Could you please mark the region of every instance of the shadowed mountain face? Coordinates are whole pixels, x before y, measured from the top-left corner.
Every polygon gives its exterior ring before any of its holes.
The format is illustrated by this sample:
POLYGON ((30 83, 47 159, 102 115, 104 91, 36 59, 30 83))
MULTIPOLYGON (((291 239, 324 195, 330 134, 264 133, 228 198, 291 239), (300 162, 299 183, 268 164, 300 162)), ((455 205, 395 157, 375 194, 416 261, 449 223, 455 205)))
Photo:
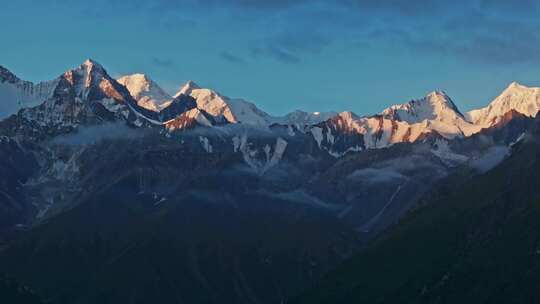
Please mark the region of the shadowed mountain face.
POLYGON ((18 225, 27 224, 31 223, 37 211, 35 207, 29 201, 27 195, 21 186, 39 171, 39 165, 35 156, 30 152, 25 151, 16 141, 9 138, 0 136, 0 173, 0 206, 0 249, 19 228, 18 225))
MULTIPOLYGON (((49 146, 56 156, 50 162, 59 168, 45 173, 43 182, 27 183, 23 192, 34 197, 54 193, 54 202, 42 207, 47 212, 37 215, 40 225, 26 232, 0 255, 0 269, 36 290, 46 299, 58 303, 118 303, 130 298, 135 303, 159 302, 236 303, 273 303, 289 298, 315 281, 359 248, 358 236, 350 227, 335 217, 335 211, 325 206, 316 206, 303 196, 291 192, 299 186, 279 171, 261 176, 258 171, 244 164, 243 157, 217 145, 211 154, 199 145, 199 135, 186 135, 181 138, 162 138, 153 132, 143 137, 103 138, 94 144, 83 144, 78 137, 63 137, 49 146)), ((275 138, 261 139, 259 143, 275 144, 275 138)), ((250 161, 257 168, 259 159, 253 157, 250 161)), ((265 168, 265 157, 259 160, 261 168, 265 168)))
POLYGON ((15 280, 6 278, 0 278, 0 298, 3 302, 7 303, 30 304, 42 304, 44 303, 39 296, 35 294, 32 290, 25 286, 23 286, 16 282, 15 280))
POLYGON ((457 172, 442 182, 421 201, 424 206, 411 213, 393 229, 376 240, 364 251, 330 274, 313 289, 292 303, 537 303, 540 299, 538 291, 540 265, 538 258, 540 242, 540 196, 538 192, 540 165, 540 134, 537 129, 525 140, 513 147, 512 155, 493 170, 473 178, 467 170, 457 172))
MULTIPOLYGON (((173 183, 159 182, 159 172, 166 174, 159 159, 148 155, 145 161, 149 167, 124 170, 110 180, 81 195, 76 206, 34 229, 4 252, 0 261, 0 268, 38 290, 40 294, 56 303, 116 303, 120 302, 143 303, 153 302, 166 303, 186 302, 191 303, 273 303, 285 300, 311 284, 358 248, 357 234, 327 211, 256 192, 259 182, 252 175, 235 177, 234 183, 215 176, 196 176, 188 177, 180 172, 196 169, 188 162, 184 167, 177 166, 178 180, 173 183), (169 188, 166 196, 155 192, 143 192, 145 188, 169 188), (142 170, 149 176, 146 182, 138 170, 142 170)), ((217 158, 211 166, 216 170, 226 170, 217 158)), ((137 161, 128 157, 126 161, 131 163, 137 161)))
MULTIPOLYGON (((246 136, 246 144, 222 134, 187 132, 167 138, 149 130, 147 134, 131 137, 129 129, 119 136, 103 137, 100 129, 96 141, 81 141, 78 135, 61 137, 47 145, 47 154, 33 149, 44 164, 38 179, 24 185, 20 190, 33 201, 54 194, 51 201, 41 205, 33 205, 34 227, 24 232, 0 254, 0 269, 55 303, 116 303, 130 298, 133 303, 159 302, 236 303, 275 303, 293 298, 362 247, 365 241, 393 224, 419 202, 419 198, 439 182, 466 169, 469 178, 479 173, 475 166, 495 146, 506 147, 522 133, 510 132, 510 124, 492 134, 449 143, 435 139, 424 143, 396 145, 386 149, 366 151, 337 159, 319 152, 305 137, 246 136), (279 138, 287 142, 287 150, 279 154, 279 138), (212 143, 212 149, 200 143, 203 138, 212 143), (272 162, 278 154, 279 162, 272 162)), ((83 133, 86 140, 94 133, 83 133)))

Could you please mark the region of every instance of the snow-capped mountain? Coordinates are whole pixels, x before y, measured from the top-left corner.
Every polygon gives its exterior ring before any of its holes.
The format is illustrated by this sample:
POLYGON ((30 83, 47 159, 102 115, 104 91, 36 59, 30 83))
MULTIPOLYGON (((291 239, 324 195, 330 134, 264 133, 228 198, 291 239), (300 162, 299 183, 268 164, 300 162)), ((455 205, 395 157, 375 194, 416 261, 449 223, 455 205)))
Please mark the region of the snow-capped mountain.
POLYGON ((381 114, 389 118, 408 122, 409 123, 417 123, 426 120, 437 120, 451 123, 459 119, 463 119, 463 116, 448 95, 441 91, 435 91, 430 93, 423 98, 415 100, 402 104, 392 106, 384 110, 381 114))
POLYGON ((241 99, 234 99, 224 96, 213 90, 205 88, 202 88, 193 81, 189 81, 175 94, 175 98, 181 95, 188 95, 192 97, 196 100, 198 108, 216 117, 222 116, 230 123, 239 123, 257 126, 266 126, 270 121, 270 117, 268 114, 257 108, 254 104, 241 99))
POLYGON ((467 121, 463 115, 447 94, 441 91, 436 91, 430 93, 422 99, 415 100, 402 104, 392 106, 386 109, 381 113, 384 117, 392 120, 403 121, 412 125, 414 124, 428 122, 427 127, 446 137, 452 137, 458 135, 462 135, 469 136, 479 131, 479 127, 474 125, 467 121))
POLYGON ((227 98, 210 89, 203 89, 194 82, 189 80, 187 83, 183 85, 180 89, 174 96, 176 98, 182 95, 192 96, 196 100, 197 108, 201 109, 214 116, 222 116, 226 118, 229 122, 233 123, 237 123, 238 121, 232 112, 231 108, 226 100, 227 98))
MULTIPOLYGON (((103 66, 90 59, 41 87, 21 80, 7 70, 0 70, 0 93, 16 91, 16 95, 0 94, 0 104, 15 104, 20 110, 0 122, 0 268, 9 275, 13 273, 45 290, 50 290, 51 277, 67 283, 75 276, 80 279, 78 284, 60 284, 61 292, 51 291, 50 298, 74 302, 92 302, 106 292, 105 299, 116 303, 133 296, 132 288, 118 288, 117 281, 128 282, 122 286, 152 286, 149 297, 134 299, 144 302, 155 300, 155 295, 168 294, 163 302, 180 297, 188 302, 258 302, 269 294, 273 296, 268 303, 284 302, 301 290, 301 284, 330 271, 323 264, 347 258, 349 250, 342 241, 367 240, 397 223, 429 193, 444 197, 456 187, 432 191, 437 183, 447 185, 455 179, 468 183, 479 174, 489 171, 538 136, 540 120, 526 117, 518 111, 530 110, 526 116, 532 116, 535 110, 521 105, 535 99, 524 93, 506 94, 494 115, 499 123, 486 128, 467 119, 444 92, 434 92, 420 99, 392 106, 376 115, 362 116, 350 112, 326 113, 296 111, 281 117, 271 116, 247 101, 231 98, 189 82, 173 97, 167 95, 145 75, 129 76, 118 81, 110 77, 103 66), (19 235, 21 229, 27 230, 14 249, 3 250, 3 240, 19 235), (157 267, 165 270, 163 277, 171 288, 160 288, 153 276, 157 267), (134 276, 116 270, 141 268, 148 275, 134 276), (158 259, 140 267, 149 252, 155 252, 158 259), (65 267, 66 261, 86 261, 84 267, 65 267), (22 93, 32 97, 29 103, 19 103, 22 93), (34 270, 48 264, 35 281, 34 270), (117 302, 107 296, 117 294, 117 290, 123 293, 117 302), (225 280, 231 283, 223 288, 212 288, 225 280), (513 99, 526 95, 521 103, 513 99), (289 279, 295 283, 279 284, 289 279), (108 285, 94 285, 99 280, 108 285), (300 242, 304 246, 289 246, 300 242)), ((530 153, 518 167, 526 166, 536 154, 530 153)))
POLYGON ((497 123, 507 113, 513 110, 526 116, 533 117, 540 111, 540 87, 528 87, 515 82, 513 82, 495 99, 486 107, 470 111, 466 115, 469 121, 480 126, 488 127, 497 123))
POLYGON ((351 151, 386 147, 398 143, 422 140, 429 136, 449 139, 468 136, 478 132, 483 128, 467 121, 450 98, 443 92, 433 92, 421 99, 415 100, 402 104, 394 105, 384 110, 381 114, 370 116, 360 117, 350 112, 344 112, 321 123, 314 126, 311 131, 319 146, 329 151, 332 155, 339 156, 351 151))
POLYGON ((138 105, 149 110, 157 112, 167 106, 171 102, 173 98, 145 74, 136 73, 138 74, 127 75, 120 78, 117 81, 128 89, 133 98, 137 101, 138 105))
POLYGON ((281 117, 271 116, 259 109, 253 104, 241 99, 232 99, 224 96, 210 89, 203 88, 192 81, 188 81, 175 96, 188 95, 194 98, 197 103, 197 108, 215 117, 223 117, 230 123, 240 123, 255 126, 268 126, 272 124, 295 126, 297 130, 307 131, 312 134, 319 147, 324 148, 335 157, 351 151, 383 147, 402 142, 413 142, 431 135, 449 138, 469 136, 477 132, 482 128, 467 121, 450 98, 443 92, 432 92, 424 98, 393 106, 385 110, 379 115, 364 117, 359 117, 350 112, 336 113, 310 113, 298 110, 281 117), (345 138, 339 139, 340 135, 345 138))
MULTIPOLYGON (((121 79, 125 86, 109 76, 104 67, 94 61, 89 59, 79 66, 64 73, 54 80, 36 85, 18 80, 13 74, 6 70, 2 74, 5 80, 2 84, 11 91, 6 90, 0 92, 10 92, 18 88, 17 94, 3 94, 3 104, 11 105, 16 104, 18 108, 23 107, 17 115, 0 122, 0 126, 8 135, 31 135, 34 139, 48 137, 71 132, 83 125, 94 125, 106 122, 122 122, 134 127, 154 127, 165 128, 168 122, 180 117, 184 112, 189 111, 197 107, 195 99, 187 95, 181 95, 174 98, 170 97, 152 81, 143 75, 133 75, 121 79), (22 105, 19 96, 29 96, 29 101, 22 105), (154 104, 156 108, 148 110, 148 104, 154 104), (139 98, 138 103, 132 94, 139 98)), ((209 125, 205 122, 201 124, 201 118, 180 124, 184 126, 209 125)), ((221 118, 217 116, 210 119, 211 122, 222 122, 221 118)))
MULTIPOLYGON (((69 70, 54 80, 46 83, 46 94, 39 94, 35 101, 35 105, 21 109, 17 114, 1 122, 0 126, 7 135, 31 136, 35 139, 53 136, 75 130, 81 125, 91 125, 120 120, 139 126, 150 123, 152 119, 148 116, 155 113, 138 106, 136 102, 125 87, 109 76, 104 68, 99 64, 89 59, 75 69, 69 70)), ((13 99, 7 98, 6 103, 13 99)))
POLYGON ((49 98, 44 99, 40 105, 36 107, 25 108, 19 115, 30 124, 35 123, 40 126, 53 128, 57 128, 63 126, 75 126, 82 122, 92 120, 95 116, 93 112, 90 108, 90 104, 115 113, 126 109, 126 105, 124 103, 125 99, 131 96, 124 91, 119 92, 123 87, 110 81, 103 67, 91 60, 87 60, 77 68, 69 70, 53 81, 57 84, 49 98))
POLYGON ((423 98, 391 106, 375 116, 359 116, 349 112, 310 113, 298 110, 283 116, 272 116, 261 110, 253 103, 237 98, 230 98, 211 89, 202 87, 190 80, 173 96, 169 95, 145 74, 128 75, 116 80, 110 77, 102 66, 91 60, 87 60, 80 66, 63 74, 55 80, 35 85, 21 80, 6 69, 0 69, 0 92, 4 98, 3 105, 14 105, 12 112, 22 108, 17 118, 3 122, 4 128, 12 133, 53 134, 69 132, 84 124, 98 124, 104 121, 122 121, 134 127, 155 127, 174 132, 198 126, 207 127, 225 124, 241 124, 269 130, 275 125, 287 126, 287 135, 293 135, 297 132, 310 135, 313 141, 319 148, 336 157, 352 151, 386 147, 398 143, 419 141, 429 137, 451 139, 457 137, 467 137, 496 122, 497 117, 502 117, 511 110, 533 117, 540 107, 538 100, 540 89, 525 87, 514 83, 488 107, 470 112, 464 116, 446 93, 439 91, 430 93, 423 98), (20 96, 28 97, 21 100, 20 96), (10 95, 5 92, 15 92, 10 95))
POLYGON ((320 123, 312 127, 310 131, 320 148, 326 150, 335 157, 339 157, 349 152, 388 147, 396 143, 413 142, 423 139, 430 135, 441 136, 430 127, 430 121, 426 120, 420 123, 410 124, 406 122, 387 118, 381 115, 377 115, 365 117, 359 117, 351 112, 343 112, 338 115, 326 121, 320 123))
POLYGON ((273 124, 290 125, 302 129, 307 126, 313 125, 319 123, 337 115, 337 112, 315 112, 311 113, 299 110, 290 113, 283 116, 272 116, 259 109, 255 104, 240 98, 230 98, 221 94, 214 90, 207 88, 203 88, 191 80, 181 86, 178 92, 172 97, 165 92, 154 82, 147 76, 141 73, 120 77, 117 81, 125 86, 133 97, 137 101, 139 106, 155 112, 159 112, 170 106, 171 102, 183 95, 193 97, 197 103, 196 107, 200 110, 217 118, 221 117, 230 123, 239 123, 259 127, 267 127, 273 124))
POLYGON ((299 110, 290 113, 283 116, 272 116, 258 108, 255 104, 240 98, 229 98, 211 89, 203 88, 191 80, 182 86, 175 96, 186 95, 192 96, 197 102, 197 107, 216 117, 221 115, 226 118, 229 123, 240 123, 255 126, 267 126, 274 124, 293 125, 299 127, 307 126, 319 123, 336 115, 336 112, 316 112, 310 113, 299 110))

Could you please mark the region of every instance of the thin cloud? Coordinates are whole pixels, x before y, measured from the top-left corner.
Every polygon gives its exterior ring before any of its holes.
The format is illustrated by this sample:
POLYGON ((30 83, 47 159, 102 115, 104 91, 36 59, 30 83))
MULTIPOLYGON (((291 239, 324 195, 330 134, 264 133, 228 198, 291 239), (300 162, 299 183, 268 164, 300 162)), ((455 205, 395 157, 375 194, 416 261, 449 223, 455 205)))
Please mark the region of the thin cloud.
MULTIPOLYGON (((153 1, 135 0, 97 0, 91 3, 80 0, 56 0, 48 3, 95 10, 98 15, 85 11, 90 18, 106 18, 101 14, 110 14, 109 19, 118 9, 135 14, 148 14, 149 20, 166 20, 161 28, 184 28, 195 25, 199 19, 191 20, 192 16, 205 16, 217 21, 213 24, 235 24, 239 28, 231 27, 245 38, 240 42, 255 58, 267 57, 286 63, 293 64, 301 62, 306 56, 320 52, 334 43, 342 44, 350 49, 359 50, 359 45, 373 45, 377 43, 382 47, 401 48, 438 56, 450 56, 469 63, 497 65, 539 62, 536 55, 540 49, 540 40, 537 34, 540 24, 538 16, 540 3, 535 0, 510 1, 506 0, 417 0, 413 1, 393 0, 218 0, 157 0, 153 1)), ((229 52, 222 52, 218 56, 232 63, 240 63, 246 59, 229 52)), ((172 67, 175 63, 165 59, 154 59, 153 64, 162 68, 172 67)))
POLYGON ((161 68, 173 68, 177 65, 176 64, 173 60, 169 59, 157 58, 153 58, 151 62, 154 66, 161 68))
POLYGON ((235 55, 227 51, 223 51, 219 53, 219 56, 226 61, 230 62, 231 63, 245 63, 245 60, 241 57, 235 55))
POLYGON ((290 64, 297 64, 301 62, 300 57, 290 53, 286 50, 275 47, 270 46, 265 48, 257 47, 252 47, 251 52, 253 57, 256 58, 263 56, 271 58, 283 63, 290 64))

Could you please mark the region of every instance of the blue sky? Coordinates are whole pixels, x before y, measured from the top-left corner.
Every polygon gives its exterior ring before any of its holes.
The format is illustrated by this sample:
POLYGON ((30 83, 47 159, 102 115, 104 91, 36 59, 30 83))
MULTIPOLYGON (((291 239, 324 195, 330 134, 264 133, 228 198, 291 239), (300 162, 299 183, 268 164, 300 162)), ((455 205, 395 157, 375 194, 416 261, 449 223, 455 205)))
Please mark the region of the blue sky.
POLYGON ((540 85, 540 32, 539 5, 536 1, 472 0, 467 1, 417 0, 382 0, 376 1, 354 0, 313 1, 303 0, 97 0, 91 1, 69 0, 20 0, 0 2, 1 38, 0 63, 22 78, 34 81, 51 79, 88 58, 97 60, 114 76, 137 72, 146 73, 168 91, 172 91, 189 79, 229 96, 247 98, 271 114, 281 114, 297 109, 313 111, 351 110, 359 114, 377 113, 389 105, 420 97, 433 90, 445 90, 463 111, 486 104, 514 80, 527 85, 540 85))

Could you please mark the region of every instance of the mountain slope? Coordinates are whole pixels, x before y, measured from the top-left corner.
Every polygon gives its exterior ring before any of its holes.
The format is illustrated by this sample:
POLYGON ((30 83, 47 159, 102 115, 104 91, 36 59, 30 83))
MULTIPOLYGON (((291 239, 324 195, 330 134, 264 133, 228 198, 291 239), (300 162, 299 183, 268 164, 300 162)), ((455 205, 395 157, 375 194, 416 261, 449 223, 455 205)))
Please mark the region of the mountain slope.
POLYGON ((37 210, 37 208, 31 201, 21 185, 24 185, 32 177, 39 172, 40 167, 36 156, 33 152, 25 149, 15 140, 0 135, 0 250, 17 230, 32 223, 37 210))
POLYGON ((469 172, 463 171, 450 177, 422 201, 425 206, 413 212, 396 227, 373 243, 363 252, 326 277, 320 284, 294 303, 537 303, 540 299, 538 288, 540 265, 538 260, 540 233, 540 195, 537 190, 540 170, 540 146, 538 142, 540 135, 537 128, 532 137, 515 145, 511 156, 496 168, 472 179, 469 172))
POLYGON ((4 67, 0 66, 0 119, 3 119, 9 116, 17 113, 17 111, 23 108, 35 106, 39 104, 50 97, 58 81, 52 81, 35 84, 20 79, 4 67))
MULTIPOLYGON (((131 299, 138 303, 160 302, 217 303, 277 303, 296 294, 352 253, 358 245, 355 232, 337 219, 331 209, 315 206, 293 196, 279 196, 274 193, 284 187, 292 187, 298 181, 285 179, 290 174, 309 176, 290 169, 285 176, 259 176, 241 165, 242 153, 206 153, 201 144, 192 144, 187 136, 165 140, 150 136, 143 139, 105 141, 95 146, 86 147, 79 157, 78 174, 83 175, 80 193, 72 195, 71 207, 24 234, 22 238, 0 254, 0 269, 55 303, 116 303, 131 299)), ((215 139, 206 137, 217 148, 215 139)), ((193 139, 197 143, 200 138, 195 135, 193 139)))

